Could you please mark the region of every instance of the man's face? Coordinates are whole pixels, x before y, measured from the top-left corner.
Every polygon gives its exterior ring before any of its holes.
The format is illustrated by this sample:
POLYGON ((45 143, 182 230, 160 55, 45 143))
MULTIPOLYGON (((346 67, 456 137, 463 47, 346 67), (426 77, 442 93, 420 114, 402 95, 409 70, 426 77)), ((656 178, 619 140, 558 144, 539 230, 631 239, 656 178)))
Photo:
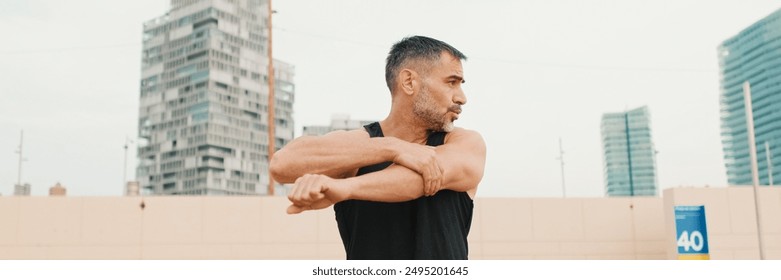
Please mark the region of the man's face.
POLYGON ((461 105, 466 104, 466 98, 460 84, 464 83, 463 72, 460 59, 454 57, 447 52, 443 52, 438 62, 433 63, 427 74, 423 74, 421 88, 414 98, 413 112, 428 128, 434 131, 442 131, 449 132, 454 129, 454 122, 458 117, 461 112, 461 105))

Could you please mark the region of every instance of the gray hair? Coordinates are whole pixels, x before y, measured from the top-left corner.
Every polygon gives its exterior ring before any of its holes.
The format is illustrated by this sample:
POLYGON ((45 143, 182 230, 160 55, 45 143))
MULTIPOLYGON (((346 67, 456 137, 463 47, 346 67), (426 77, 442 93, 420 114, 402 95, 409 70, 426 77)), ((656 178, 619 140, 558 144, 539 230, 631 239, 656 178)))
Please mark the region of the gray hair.
POLYGON ((410 37, 406 37, 393 45, 386 60, 385 76, 388 88, 392 91, 394 82, 401 68, 410 61, 418 61, 433 62, 439 60, 442 52, 445 51, 451 55, 462 60, 466 60, 466 56, 455 48, 444 42, 432 38, 421 36, 414 36, 410 37))

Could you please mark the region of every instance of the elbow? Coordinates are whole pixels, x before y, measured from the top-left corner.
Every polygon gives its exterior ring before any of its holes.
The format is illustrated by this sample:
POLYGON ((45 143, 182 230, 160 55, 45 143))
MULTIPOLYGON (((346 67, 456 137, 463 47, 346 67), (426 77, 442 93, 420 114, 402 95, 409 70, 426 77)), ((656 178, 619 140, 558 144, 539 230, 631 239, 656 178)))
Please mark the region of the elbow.
POLYGON ((289 174, 286 174, 285 170, 289 170, 283 154, 277 153, 271 159, 269 163, 269 175, 275 181, 283 184, 292 183, 289 174))
POLYGON ((484 176, 484 168, 480 167, 482 168, 477 168, 474 170, 473 170, 471 175, 470 178, 472 178, 471 182, 472 187, 477 187, 482 180, 484 176))
POLYGON ((455 173, 460 175, 453 181, 448 182, 443 188, 459 192, 466 192, 473 189, 477 188, 482 180, 484 172, 483 168, 479 168, 478 169, 476 165, 474 168, 465 168, 460 171, 455 173))
POLYGON ((269 175, 275 181, 284 184, 290 184, 295 182, 300 176, 304 175, 302 168, 305 164, 299 160, 304 157, 305 151, 301 151, 301 140, 306 142, 309 137, 304 136, 294 140, 281 149, 274 153, 272 157, 269 160, 269 167, 268 165, 269 175))

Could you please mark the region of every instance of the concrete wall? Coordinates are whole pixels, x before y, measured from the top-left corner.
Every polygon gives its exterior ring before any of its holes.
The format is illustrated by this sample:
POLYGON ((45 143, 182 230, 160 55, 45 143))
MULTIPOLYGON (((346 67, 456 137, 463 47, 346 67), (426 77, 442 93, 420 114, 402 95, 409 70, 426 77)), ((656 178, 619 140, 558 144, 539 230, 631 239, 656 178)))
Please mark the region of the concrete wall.
POLYGON ((136 197, 94 197, 73 198, 51 197, 0 198, 0 259, 336 259, 345 258, 330 210, 291 216, 284 214, 287 203, 284 198, 272 197, 169 197, 145 197, 143 211, 140 206, 143 199, 136 197))
MULTIPOLYGON (((677 252, 675 238, 675 223, 672 205, 705 205, 705 210, 711 259, 759 259, 759 251, 756 213, 754 199, 753 188, 749 186, 724 188, 681 188, 664 190, 664 195, 666 232, 670 232, 666 237, 666 242, 668 258, 677 258, 677 252)), ((764 254, 766 259, 781 259, 781 188, 775 187, 760 187, 758 192, 764 254)))
MULTIPOLYGON (((0 197, 0 259, 344 259, 344 253, 331 209, 294 215, 286 215, 287 199, 280 197, 145 197, 143 211, 141 197, 0 197)), ((673 203, 681 205, 705 204, 712 259, 758 259, 751 188, 669 189, 663 198, 478 198, 475 202, 475 214, 469 238, 471 259, 660 259, 675 258, 675 230, 671 219, 673 203)), ((781 190, 765 189, 762 194, 763 221, 767 220, 765 243, 768 258, 781 259, 781 222, 776 222, 781 212, 781 190)))
POLYGON ((469 237, 471 253, 469 257, 477 259, 666 259, 664 248, 664 218, 661 199, 654 198, 483 198, 476 201, 475 221, 469 237))

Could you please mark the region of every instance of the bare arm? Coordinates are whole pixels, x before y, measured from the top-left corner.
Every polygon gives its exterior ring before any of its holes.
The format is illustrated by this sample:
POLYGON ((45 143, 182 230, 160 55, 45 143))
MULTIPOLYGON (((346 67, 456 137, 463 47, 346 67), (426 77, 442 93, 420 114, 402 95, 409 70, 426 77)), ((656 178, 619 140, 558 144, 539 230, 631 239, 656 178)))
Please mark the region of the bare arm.
POLYGON ((275 180, 282 183, 292 183, 298 178, 306 174, 322 174, 334 178, 344 178, 352 175, 360 167, 387 161, 391 161, 394 155, 390 148, 393 139, 384 137, 370 138, 366 130, 354 130, 350 131, 335 131, 322 136, 302 136, 291 142, 273 156, 270 163, 270 173, 275 180))
MULTIPOLYGON (((443 171, 442 188, 462 192, 467 192, 472 198, 476 193, 477 187, 483 176, 484 170, 486 150, 484 141, 478 132, 461 129, 449 133, 443 145, 436 147, 436 158, 443 171)), ((394 165, 383 170, 356 177, 345 179, 345 185, 347 189, 347 198, 352 199, 389 202, 399 202, 418 198, 424 194, 424 182, 420 174, 402 166, 394 165)))
MULTIPOLYGON (((351 199, 386 202, 400 202, 415 199, 424 195, 424 180, 420 174, 401 165, 393 165, 383 170, 345 179, 334 179, 319 175, 308 175, 301 177, 288 197, 294 203, 288 209, 288 213, 297 213, 307 210, 321 209, 341 201, 351 199)), ((436 148, 436 159, 444 170, 442 183, 444 188, 461 192, 467 192, 472 199, 476 193, 478 185, 482 178, 484 170, 486 150, 484 140, 477 132, 459 129, 448 134, 445 144, 436 148)))
POLYGON ((408 142, 392 137, 370 137, 365 130, 354 130, 352 131, 337 131, 321 136, 309 136, 299 137, 275 154, 271 160, 270 169, 271 176, 277 181, 283 183, 291 183, 298 178, 306 174, 320 174, 335 178, 345 178, 354 176, 360 167, 390 161, 411 169, 423 176, 428 194, 432 194, 441 187, 443 170, 438 163, 435 151, 433 147, 408 142))

